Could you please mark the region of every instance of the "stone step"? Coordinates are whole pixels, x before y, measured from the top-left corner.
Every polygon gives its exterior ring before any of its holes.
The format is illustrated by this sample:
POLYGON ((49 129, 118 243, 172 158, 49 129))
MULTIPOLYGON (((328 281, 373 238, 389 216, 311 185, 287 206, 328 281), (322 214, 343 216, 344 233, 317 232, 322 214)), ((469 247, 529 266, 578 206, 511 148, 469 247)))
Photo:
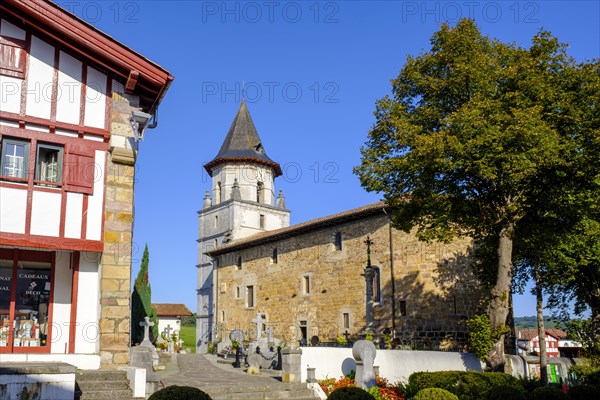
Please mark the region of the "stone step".
POLYGON ((307 388, 306 384, 280 384, 254 386, 250 385, 244 386, 213 386, 201 389, 211 396, 212 400, 274 400, 285 399, 302 400, 309 399, 313 400, 316 398, 312 389, 307 388))
POLYGON ((276 391, 272 392, 244 393, 214 394, 207 393, 211 396, 211 400, 288 400, 286 399, 295 400, 304 400, 308 399, 313 400, 317 399, 311 391, 305 392, 280 392, 276 391))
POLYGON ((108 380, 100 381, 79 381, 78 379, 77 383, 81 391, 86 391, 109 390, 118 390, 120 389, 125 390, 130 388, 128 380, 122 380, 112 381, 108 380))
POLYGON ((86 391, 82 392, 81 397, 80 395, 80 400, 95 399, 95 400, 102 399, 132 399, 132 391, 129 389, 125 390, 104 390, 86 391))
POLYGON ((76 381, 104 381, 123 380, 127 380, 127 375, 126 371, 110 370, 87 370, 83 371, 78 371, 76 377, 76 381))
POLYGON ((103 370, 87 370, 85 371, 78 371, 76 375, 76 399, 83 400, 133 400, 132 392, 129 386, 129 382, 126 371, 103 370))

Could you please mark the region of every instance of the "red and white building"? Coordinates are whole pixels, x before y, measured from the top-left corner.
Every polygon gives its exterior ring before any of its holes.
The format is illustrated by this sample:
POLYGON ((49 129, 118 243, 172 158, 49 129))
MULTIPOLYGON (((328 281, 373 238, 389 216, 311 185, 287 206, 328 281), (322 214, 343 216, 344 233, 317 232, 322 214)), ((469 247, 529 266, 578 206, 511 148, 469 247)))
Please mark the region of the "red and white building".
MULTIPOLYGON (((525 356, 537 354, 540 354, 540 349, 538 329, 525 329, 517 331, 517 348, 520 355, 525 356)), ((560 357, 559 345, 559 341, 566 337, 567 335, 564 331, 557 329, 546 329, 545 333, 546 349, 547 357, 560 357)))
POLYGON ((169 72, 48 0, 1 0, 0 6, 0 363, 12 361, 65 361, 82 368, 98 368, 102 364, 124 364, 128 363, 134 169, 137 152, 137 137, 156 111, 173 78, 169 72))

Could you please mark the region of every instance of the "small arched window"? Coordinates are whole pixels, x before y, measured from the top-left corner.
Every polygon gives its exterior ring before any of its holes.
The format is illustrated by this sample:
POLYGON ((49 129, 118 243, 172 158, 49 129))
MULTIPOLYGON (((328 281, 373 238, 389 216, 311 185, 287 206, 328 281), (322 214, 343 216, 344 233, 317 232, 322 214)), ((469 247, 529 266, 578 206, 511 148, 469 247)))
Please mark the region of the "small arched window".
POLYGON ((334 245, 336 251, 341 251, 343 246, 342 239, 342 235, 339 231, 335 233, 334 245))
POLYGON ((264 186, 263 182, 259 181, 257 183, 257 192, 256 201, 259 203, 263 203, 264 195, 264 186))
POLYGON ((278 249, 273 247, 271 260, 272 264, 277 264, 278 262, 278 249))
POLYGON ((237 270, 241 270, 242 268, 242 257, 240 256, 237 257, 236 268, 237 270))
POLYGON ((373 302, 376 304, 381 304, 382 299, 381 290, 381 272, 379 267, 373 267, 375 274, 373 280, 373 302))
POLYGON ((217 186, 215 192, 214 199, 215 197, 215 204, 219 204, 221 201, 222 189, 222 185, 220 181, 218 183, 217 181, 217 186))

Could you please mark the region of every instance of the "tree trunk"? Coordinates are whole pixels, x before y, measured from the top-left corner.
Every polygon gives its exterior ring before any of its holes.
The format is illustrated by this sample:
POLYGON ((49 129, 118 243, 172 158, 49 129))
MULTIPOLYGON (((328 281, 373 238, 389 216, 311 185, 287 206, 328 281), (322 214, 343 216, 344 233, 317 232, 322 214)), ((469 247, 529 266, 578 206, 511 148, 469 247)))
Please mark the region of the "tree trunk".
MULTIPOLYGON (((589 303, 591 311, 592 335, 593 343, 600 343, 600 290, 594 290, 591 297, 591 301, 589 303)), ((592 348, 590 356, 592 365, 596 367, 600 366, 600 361, 599 346, 596 345, 592 348)))
MULTIPOLYGON (((513 271, 512 258, 512 254, 514 227, 514 224, 506 224, 501 230, 499 235, 498 252, 498 269, 496 283, 491 292, 491 298, 488 313, 491 325, 492 331, 505 328, 509 309, 509 300, 511 292, 512 275, 513 271)), ((505 363, 504 352, 504 334, 501 334, 493 344, 491 349, 486 358, 486 369, 492 371, 503 372, 505 363)))
POLYGON ((543 312, 543 303, 542 286, 540 269, 540 265, 534 265, 534 271, 536 300, 537 321, 538 327, 538 334, 540 353, 540 377, 542 385, 547 386, 548 384, 547 357, 545 335, 545 330, 543 312))

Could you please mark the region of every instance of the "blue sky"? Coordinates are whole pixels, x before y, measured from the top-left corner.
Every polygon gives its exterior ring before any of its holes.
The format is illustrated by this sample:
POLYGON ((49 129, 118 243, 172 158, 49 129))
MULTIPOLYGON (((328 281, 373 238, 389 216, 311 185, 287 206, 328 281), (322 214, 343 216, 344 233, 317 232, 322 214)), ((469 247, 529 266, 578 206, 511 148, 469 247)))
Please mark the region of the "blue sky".
MULTIPOLYGON (((293 224, 360 206, 379 200, 379 194, 364 192, 351 169, 360 162, 360 149, 374 120, 374 101, 391 92, 390 80, 398 74, 407 56, 429 50, 429 39, 444 20, 455 24, 460 17, 473 17, 483 33, 501 40, 528 46, 533 35, 542 27, 570 45, 569 53, 580 61, 600 57, 600 9, 598 1, 321 1, 60 1, 56 2, 170 71, 176 78, 160 108, 158 128, 148 131, 140 151, 136 176, 134 277, 138 270, 144 244, 148 243, 150 251, 150 275, 153 302, 185 303, 193 312, 196 306, 197 214, 210 181, 202 166, 216 155, 238 108, 242 86, 246 87, 246 101, 268 155, 281 164, 284 174, 276 180, 276 189, 283 189, 293 224)), ((536 312, 533 295, 515 296, 515 316, 532 315, 536 312)))

